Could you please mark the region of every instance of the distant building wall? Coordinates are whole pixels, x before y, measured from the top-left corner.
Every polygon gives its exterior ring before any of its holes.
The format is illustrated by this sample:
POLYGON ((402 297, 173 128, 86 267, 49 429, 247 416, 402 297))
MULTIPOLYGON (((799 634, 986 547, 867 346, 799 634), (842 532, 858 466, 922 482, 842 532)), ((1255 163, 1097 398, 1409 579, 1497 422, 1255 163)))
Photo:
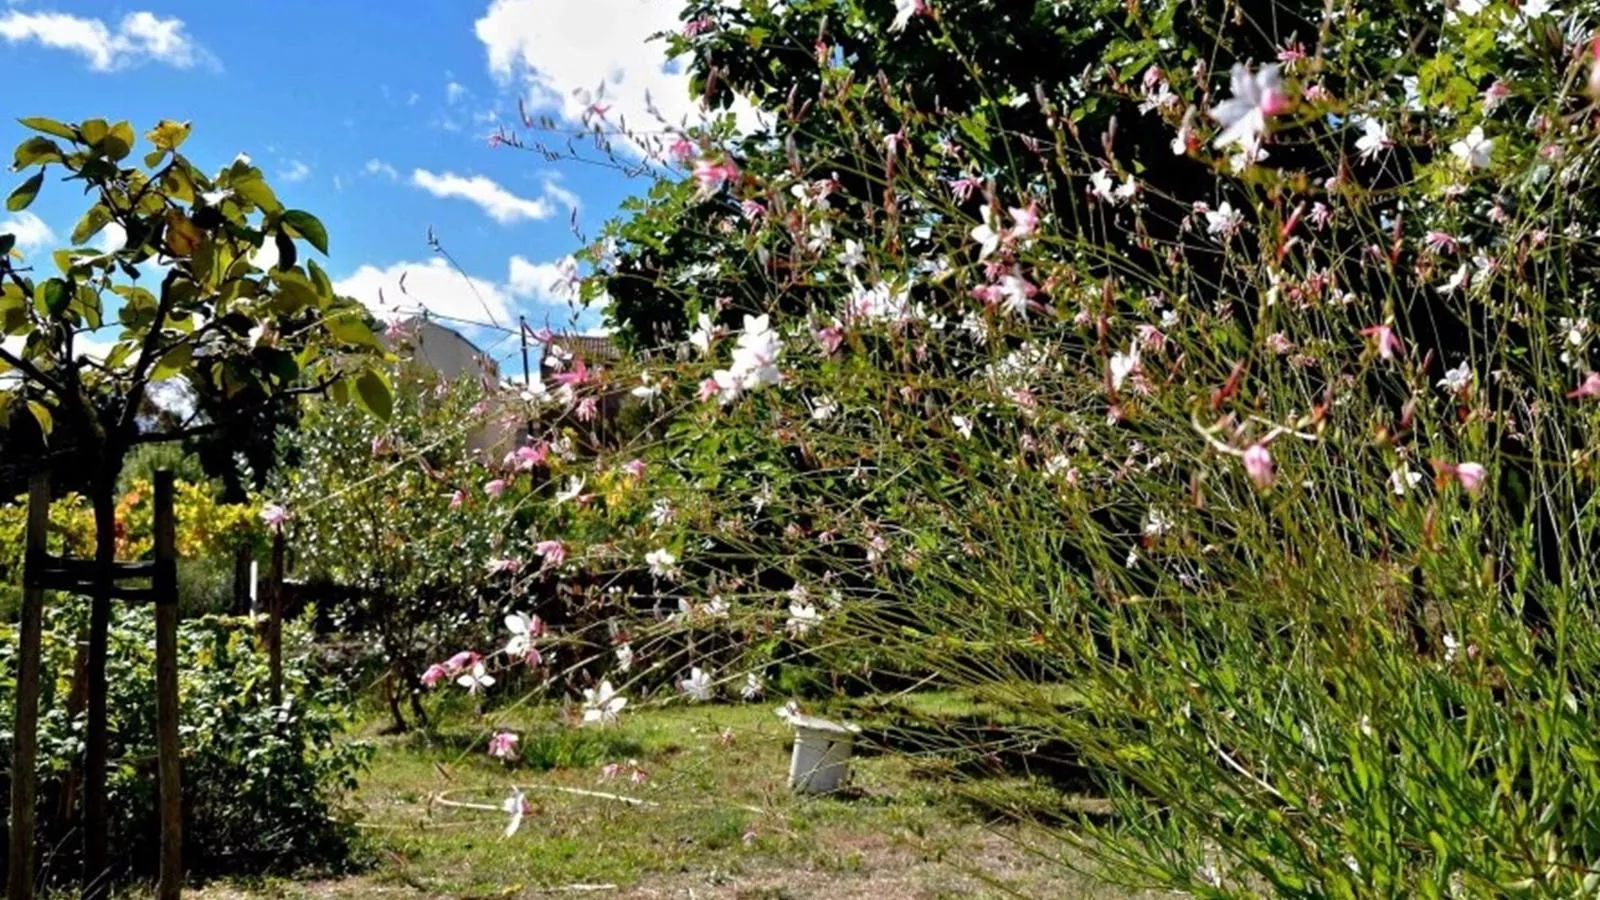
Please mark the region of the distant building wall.
POLYGON ((487 400, 491 405, 491 422, 467 436, 468 449, 485 456, 486 461, 496 461, 520 442, 526 426, 520 420, 492 415, 500 389, 500 372, 496 361, 461 334, 430 319, 418 317, 407 321, 402 326, 409 336, 406 347, 397 351, 415 364, 422 365, 436 373, 442 380, 453 382, 465 378, 477 380, 484 388, 487 400))

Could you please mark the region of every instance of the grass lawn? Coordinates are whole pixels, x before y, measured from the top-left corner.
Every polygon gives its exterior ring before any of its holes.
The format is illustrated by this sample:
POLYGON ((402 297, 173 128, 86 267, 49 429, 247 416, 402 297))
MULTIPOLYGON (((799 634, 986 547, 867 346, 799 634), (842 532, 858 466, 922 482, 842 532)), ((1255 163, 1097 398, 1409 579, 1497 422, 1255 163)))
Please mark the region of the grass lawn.
MULTIPOLYGON (((354 898, 599 896, 625 898, 869 898, 883 900, 1013 896, 1127 898, 1141 895, 1099 885, 1022 846, 1016 831, 990 827, 936 769, 888 755, 857 758, 850 791, 831 797, 798 797, 785 788, 791 731, 772 713, 772 704, 683 706, 625 711, 620 726, 572 728, 544 709, 496 715, 496 724, 521 734, 522 764, 512 768, 485 755, 481 727, 450 724, 427 734, 372 738, 381 748, 356 797, 370 871, 340 879, 209 886, 194 895, 209 900, 256 898, 354 898), (502 835, 508 817, 498 809, 513 784, 525 791, 530 809, 517 835, 502 835), (629 759, 649 775, 641 785, 629 782, 629 759), (606 763, 624 764, 614 781, 600 780, 606 763)), ((1042 785, 1018 780, 1017 790, 1036 792, 1042 785)))

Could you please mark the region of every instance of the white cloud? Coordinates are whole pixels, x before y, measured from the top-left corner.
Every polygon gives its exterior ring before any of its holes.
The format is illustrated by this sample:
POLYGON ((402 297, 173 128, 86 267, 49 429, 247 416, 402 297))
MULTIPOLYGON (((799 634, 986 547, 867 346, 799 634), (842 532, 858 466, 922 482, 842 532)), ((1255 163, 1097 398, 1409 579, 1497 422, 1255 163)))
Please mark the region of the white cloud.
POLYGON ((549 218, 556 212, 556 205, 550 198, 565 202, 577 200, 572 194, 546 181, 545 196, 535 199, 519 197, 486 176, 460 176, 450 172, 438 174, 422 169, 412 172, 411 183, 438 197, 464 199, 477 205, 498 223, 505 225, 513 224, 521 220, 541 220, 549 218))
POLYGON ((571 297, 570 279, 574 264, 562 261, 535 263, 515 254, 509 264, 507 289, 512 295, 521 298, 531 298, 553 303, 563 301, 571 297))
POLYGON ((279 173, 279 180, 288 183, 296 183, 304 181, 310 176, 312 171, 309 165, 297 159, 290 161, 286 169, 279 173))
MULTIPOLYGON (((595 104, 607 105, 606 122, 642 132, 696 123, 703 117, 698 97, 692 96, 682 61, 668 61, 664 42, 648 40, 656 33, 679 30, 679 4, 655 0, 494 0, 475 25, 475 34, 486 49, 490 72, 505 83, 521 78, 531 91, 530 106, 551 111, 571 123, 583 122, 586 112, 595 104)), ((741 122, 753 124, 754 116, 747 104, 739 107, 741 122)))
POLYGON ((371 159, 366 162, 364 170, 367 174, 376 175, 382 175, 386 177, 391 181, 398 181, 399 174, 395 167, 387 162, 379 159, 371 159))
POLYGON ((446 87, 446 95, 447 103, 454 104, 469 92, 463 85, 451 80, 446 87))
POLYGON ((503 326, 515 321, 510 298, 504 287, 492 281, 463 275, 439 257, 423 262, 399 262, 381 269, 371 265, 362 266, 350 276, 334 284, 336 293, 355 298, 379 315, 388 318, 403 317, 416 314, 425 309, 437 315, 476 322, 494 321, 503 326))
POLYGON ((26 254, 46 249, 53 245, 57 239, 52 229, 34 213, 27 211, 22 211, 0 222, 0 233, 12 234, 16 238, 15 248, 26 254))
POLYGON ((162 18, 144 11, 126 14, 114 31, 103 20, 55 12, 29 12, 13 9, 0 15, 0 38, 9 43, 37 43, 46 47, 69 51, 84 57, 92 70, 107 72, 155 61, 179 68, 187 68, 212 59, 186 33, 184 21, 177 18, 162 18))

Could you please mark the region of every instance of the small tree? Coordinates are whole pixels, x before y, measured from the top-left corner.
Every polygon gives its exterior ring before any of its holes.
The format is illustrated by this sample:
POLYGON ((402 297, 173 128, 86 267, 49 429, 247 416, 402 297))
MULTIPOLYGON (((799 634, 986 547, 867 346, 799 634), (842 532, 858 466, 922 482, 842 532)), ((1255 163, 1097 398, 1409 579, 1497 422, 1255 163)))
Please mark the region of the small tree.
POLYGON ((14 169, 32 173, 6 200, 9 211, 22 211, 33 202, 54 166, 81 186, 93 203, 72 231, 71 246, 53 253, 53 271, 15 253, 15 235, 0 234, 0 329, 7 338, 23 338, 19 351, 0 347, 0 425, 29 416, 45 436, 69 432, 73 466, 87 475, 95 519, 97 577, 89 629, 85 837, 87 878, 96 880, 106 860, 106 718, 105 663, 116 536, 115 489, 127 455, 135 446, 211 434, 307 393, 355 393, 374 413, 389 414, 391 387, 377 364, 385 355, 362 306, 335 294, 327 274, 313 260, 300 264, 298 241, 327 254, 327 230, 311 213, 284 208, 258 169, 242 156, 210 178, 179 152, 191 127, 165 120, 144 136, 152 146, 139 167, 122 165, 135 148, 132 126, 93 118, 74 125, 43 118, 25 118, 21 123, 37 133, 15 148, 14 169), (180 385, 195 397, 198 413, 184 417, 151 415, 152 388, 161 383, 180 385), (107 328, 117 337, 103 359, 85 352, 83 338, 107 328), (85 244, 109 228, 124 235, 120 248, 103 251, 85 244), (261 252, 270 242, 278 258, 266 268, 261 252))

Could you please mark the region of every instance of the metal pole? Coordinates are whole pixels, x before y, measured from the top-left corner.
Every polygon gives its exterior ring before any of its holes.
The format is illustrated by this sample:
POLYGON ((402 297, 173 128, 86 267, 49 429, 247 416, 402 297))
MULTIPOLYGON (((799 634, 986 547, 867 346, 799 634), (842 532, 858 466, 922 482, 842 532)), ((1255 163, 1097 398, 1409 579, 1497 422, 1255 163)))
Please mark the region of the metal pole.
POLYGON ((520 316, 519 320, 520 324, 519 335, 521 342, 521 354, 524 373, 524 386, 526 390, 531 388, 528 340, 528 328, 525 316, 520 316))

